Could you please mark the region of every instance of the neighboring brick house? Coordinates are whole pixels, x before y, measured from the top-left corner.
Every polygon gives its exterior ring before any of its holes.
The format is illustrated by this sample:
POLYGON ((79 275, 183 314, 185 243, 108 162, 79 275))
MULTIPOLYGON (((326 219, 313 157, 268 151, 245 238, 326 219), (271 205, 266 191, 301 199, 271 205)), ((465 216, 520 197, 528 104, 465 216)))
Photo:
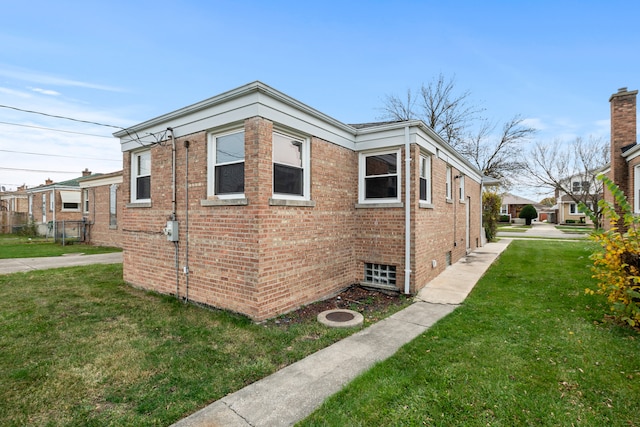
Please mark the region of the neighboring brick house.
POLYGON ((4 188, 0 192, 0 234, 7 234, 13 232, 14 228, 22 226, 28 222, 28 197, 25 186, 20 186, 14 191, 5 191, 4 188))
MULTIPOLYGON (((640 214, 640 147, 637 143, 637 121, 636 106, 637 90, 630 91, 626 88, 622 88, 610 97, 611 113, 611 161, 609 167, 602 171, 623 191, 636 214, 640 214)), ((610 192, 605 188, 605 200, 613 203, 613 198, 610 192)), ((619 226, 623 227, 622 218, 619 226)), ((610 226, 606 220, 605 227, 610 226)))
MULTIPOLYGON (((56 224, 62 221, 82 221, 81 200, 81 194, 78 182, 79 178, 55 183, 49 179, 42 185, 28 189, 29 201, 28 200, 30 218, 37 224, 39 234, 50 236, 56 235, 56 224)), ((90 176, 91 172, 86 169, 82 173, 82 177, 90 176)))
POLYGON ((505 193, 502 197, 502 201, 500 214, 504 215, 509 217, 509 222, 518 218, 521 210, 525 206, 530 204, 534 206, 539 213, 542 206, 535 202, 525 198, 515 195, 509 193, 505 193))
POLYGON ((482 244, 481 204, 482 178, 478 171, 421 121, 346 125, 262 83, 255 82, 118 132, 123 152, 123 175, 122 196, 126 203, 119 225, 122 230, 124 279, 133 285, 247 315, 255 320, 265 319, 332 295, 355 282, 410 293, 417 292, 448 266, 482 244))
POLYGON ((116 247, 122 247, 122 235, 119 221, 123 207, 122 192, 122 170, 113 173, 103 174, 96 174, 78 179, 81 196, 82 214, 86 223, 85 242, 94 245, 116 247))

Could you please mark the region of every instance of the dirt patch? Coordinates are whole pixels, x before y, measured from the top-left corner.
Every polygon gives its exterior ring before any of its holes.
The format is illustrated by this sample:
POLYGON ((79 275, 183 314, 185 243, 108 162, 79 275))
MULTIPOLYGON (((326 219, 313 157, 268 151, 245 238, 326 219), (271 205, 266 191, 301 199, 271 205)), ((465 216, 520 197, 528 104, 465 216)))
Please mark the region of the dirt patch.
POLYGON ((375 322, 400 309, 405 307, 411 303, 411 298, 399 293, 365 288, 358 285, 353 285, 335 296, 331 298, 304 306, 299 309, 278 317, 268 322, 279 325, 284 325, 302 323, 316 319, 318 314, 326 310, 339 309, 347 309, 359 312, 364 316, 366 322, 375 322))

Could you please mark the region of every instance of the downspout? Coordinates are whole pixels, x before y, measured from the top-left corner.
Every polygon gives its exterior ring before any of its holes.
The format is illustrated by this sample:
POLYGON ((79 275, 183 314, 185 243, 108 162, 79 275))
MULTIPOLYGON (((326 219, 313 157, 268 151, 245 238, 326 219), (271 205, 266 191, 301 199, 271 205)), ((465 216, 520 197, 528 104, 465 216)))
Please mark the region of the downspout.
MULTIPOLYGON (((170 136, 172 141, 172 212, 170 217, 171 221, 176 221, 176 149, 175 136, 172 128, 168 126, 167 130, 170 132, 170 136)), ((176 280, 176 296, 179 300, 179 241, 174 241, 175 262, 176 280)))
POLYGON ((405 208, 405 267, 404 294, 410 294, 411 267, 411 190, 411 166, 410 143, 409 127, 408 124, 405 128, 405 208))
POLYGON ((185 225, 185 265, 184 269, 185 277, 185 300, 188 301, 189 299, 189 182, 188 178, 189 168, 189 147, 190 143, 187 139, 184 143, 186 152, 185 155, 185 225))

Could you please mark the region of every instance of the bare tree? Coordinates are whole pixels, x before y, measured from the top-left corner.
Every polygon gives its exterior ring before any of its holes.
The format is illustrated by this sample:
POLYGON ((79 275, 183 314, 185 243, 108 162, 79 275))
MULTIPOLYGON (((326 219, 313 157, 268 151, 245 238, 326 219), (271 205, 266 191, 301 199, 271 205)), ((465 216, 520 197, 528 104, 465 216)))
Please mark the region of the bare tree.
POLYGON ((480 117, 482 109, 469 103, 471 94, 468 90, 459 94, 455 93, 455 77, 447 80, 443 74, 440 74, 426 85, 422 84, 419 90, 417 99, 413 92, 409 89, 404 99, 396 95, 386 95, 382 109, 384 118, 394 120, 411 120, 418 119, 423 121, 444 139, 448 143, 455 148, 464 140, 468 130, 480 117))
POLYGON ((481 116, 483 109, 470 103, 471 94, 468 90, 460 93, 455 92, 455 78, 447 79, 442 73, 426 85, 422 84, 417 97, 408 89, 405 99, 395 95, 387 95, 382 108, 383 118, 394 120, 421 120, 430 127, 455 149, 482 171, 485 175, 500 179, 506 184, 513 174, 522 170, 522 164, 517 155, 521 150, 521 144, 528 141, 536 130, 526 126, 521 116, 516 116, 503 125, 501 133, 495 132, 497 126, 481 116))
POLYGON ((550 144, 536 143, 527 157, 526 168, 528 175, 533 181, 529 185, 543 187, 556 193, 556 198, 566 195, 577 204, 581 202, 591 207, 596 217, 596 227, 601 227, 602 213, 597 203, 603 196, 603 183, 597 179, 599 169, 609 162, 609 148, 608 143, 600 138, 591 137, 587 140, 579 137, 568 144, 557 140, 550 144))
POLYGON ((496 125, 485 120, 475 133, 471 134, 457 146, 457 150, 487 176, 502 180, 505 184, 512 177, 522 172, 524 165, 521 159, 522 144, 529 141, 536 131, 523 123, 524 119, 519 116, 515 116, 509 121, 505 123, 499 133, 495 132, 496 125))

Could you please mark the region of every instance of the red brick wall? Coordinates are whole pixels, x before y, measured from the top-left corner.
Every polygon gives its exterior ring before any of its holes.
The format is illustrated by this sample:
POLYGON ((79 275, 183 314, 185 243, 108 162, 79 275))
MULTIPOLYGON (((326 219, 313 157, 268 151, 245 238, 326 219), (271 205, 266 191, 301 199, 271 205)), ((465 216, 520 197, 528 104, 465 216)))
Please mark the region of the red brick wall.
MULTIPOLYGON (((609 176, 628 197, 633 191, 633 169, 622 156, 622 148, 636 142, 636 101, 637 91, 628 92, 625 87, 610 97, 611 116, 611 168, 609 176)), ((605 195, 605 200, 612 201, 612 196, 606 192, 605 195)), ((624 227, 622 218, 619 223, 619 227, 624 227)))
MULTIPOLYGON (((122 228, 124 247, 124 279, 133 285, 185 297, 188 288, 188 299, 217 307, 243 313, 259 321, 334 294, 346 286, 363 280, 364 262, 396 265, 398 289, 402 289, 404 278, 404 208, 355 209, 358 199, 358 153, 317 138, 311 138, 311 199, 314 206, 276 206, 271 204, 273 171, 272 158, 273 123, 258 117, 245 120, 245 194, 248 205, 201 205, 207 198, 207 132, 202 132, 178 138, 176 142, 177 215, 180 235, 177 245, 168 241, 161 231, 171 216, 171 143, 152 147, 151 207, 125 207, 119 224, 122 228), (188 249, 187 240, 185 163, 186 155, 185 140, 189 141, 188 249), (188 277, 182 270, 189 263, 188 277)), ((456 199, 450 204, 444 200, 444 163, 434 157, 432 164, 434 209, 417 209, 418 181, 418 161, 412 162, 412 217, 415 225, 412 292, 418 290, 445 267, 445 252, 451 249, 453 263, 465 254, 464 236, 465 206, 456 199), (453 247, 452 226, 455 217, 458 245, 453 247), (438 259, 437 269, 431 269, 431 259, 438 259)), ((125 204, 130 198, 130 153, 124 153, 124 169, 122 196, 125 204)), ((478 185, 466 179, 467 194, 472 196, 473 212, 479 212, 478 185)), ((479 229, 478 218, 472 217, 472 228, 479 229)), ((419 152, 417 146, 412 146, 415 159, 419 152)), ((471 234, 474 248, 478 233, 471 234)))
POLYGON ((82 189, 83 197, 83 211, 84 209, 84 192, 88 190, 89 198, 89 212, 82 212, 89 224, 88 241, 93 245, 116 247, 123 247, 121 227, 120 221, 122 217, 123 206, 122 191, 123 184, 119 184, 116 193, 116 209, 117 223, 114 227, 110 225, 110 192, 111 184, 82 189))
MULTIPOLYGON (((420 208, 414 197, 419 195, 419 182, 417 178, 412 178, 413 191, 412 204, 412 212, 414 235, 412 245, 414 255, 412 259, 413 280, 411 286, 411 292, 415 293, 444 270, 447 266, 447 252, 451 252, 451 262, 455 263, 466 255, 466 203, 459 202, 459 190, 460 180, 453 178, 461 172, 452 167, 452 200, 446 200, 446 168, 447 164, 436 156, 431 156, 432 186, 432 208, 420 208), (436 267, 431 263, 436 260, 436 267)), ((465 181, 465 200, 471 203, 469 220, 470 225, 469 244, 470 249, 476 249, 481 242, 480 229, 480 185, 466 176, 465 181)), ((413 159, 419 158, 420 152, 419 147, 412 145, 413 159)), ((412 175, 416 177, 419 172, 416 162, 412 162, 412 175)))

